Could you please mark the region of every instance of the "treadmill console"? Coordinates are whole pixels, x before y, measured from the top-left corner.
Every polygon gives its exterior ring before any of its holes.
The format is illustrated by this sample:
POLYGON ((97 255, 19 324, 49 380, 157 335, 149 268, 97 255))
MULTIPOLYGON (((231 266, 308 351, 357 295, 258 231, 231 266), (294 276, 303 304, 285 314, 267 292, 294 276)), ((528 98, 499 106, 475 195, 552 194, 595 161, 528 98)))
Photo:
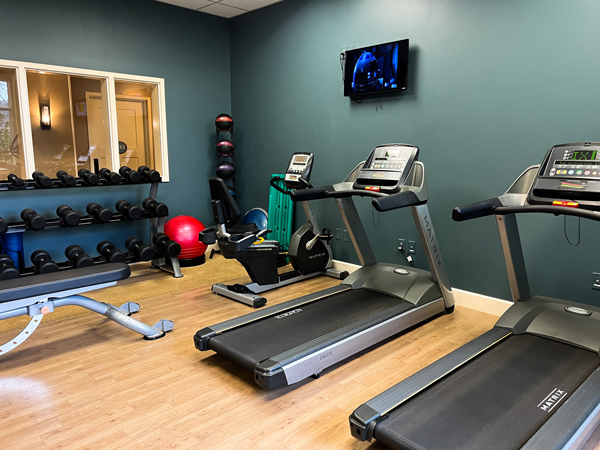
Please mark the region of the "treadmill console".
POLYGON ((308 186, 298 180, 301 178, 309 182, 314 156, 312 153, 296 152, 292 155, 285 174, 284 183, 290 189, 302 189, 308 186))
POLYGON ((404 144, 387 144, 375 147, 365 162, 353 186, 353 189, 360 190, 369 190, 378 191, 390 194, 399 192, 404 183, 409 172, 418 155, 419 149, 415 146, 404 144))
POLYGON ((553 146, 547 153, 529 192, 528 199, 529 204, 552 204, 562 206, 580 207, 596 210, 600 209, 600 142, 586 142, 584 143, 575 143, 553 146))

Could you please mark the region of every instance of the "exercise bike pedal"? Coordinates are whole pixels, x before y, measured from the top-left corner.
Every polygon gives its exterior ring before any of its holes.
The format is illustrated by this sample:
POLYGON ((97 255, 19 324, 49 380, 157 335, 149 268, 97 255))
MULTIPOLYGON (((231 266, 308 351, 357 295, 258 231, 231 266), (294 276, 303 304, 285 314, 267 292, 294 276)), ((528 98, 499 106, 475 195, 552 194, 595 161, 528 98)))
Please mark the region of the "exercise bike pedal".
POLYGON ((139 312, 140 308, 139 304, 138 304, 134 302, 127 302, 122 305, 119 308, 125 311, 125 313, 129 316, 138 312, 139 312))

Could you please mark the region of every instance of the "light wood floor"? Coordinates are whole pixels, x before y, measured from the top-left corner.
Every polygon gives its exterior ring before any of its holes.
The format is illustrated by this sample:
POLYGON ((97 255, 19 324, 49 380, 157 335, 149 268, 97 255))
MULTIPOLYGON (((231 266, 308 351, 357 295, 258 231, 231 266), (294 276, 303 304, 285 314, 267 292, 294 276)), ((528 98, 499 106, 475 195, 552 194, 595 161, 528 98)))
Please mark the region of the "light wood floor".
MULTIPOLYGON (((40 326, 28 341, 0 359, 0 446, 3 450, 24 449, 223 449, 265 450, 338 449, 381 449, 382 445, 357 442, 349 434, 348 415, 360 404, 486 331, 495 323, 496 317, 472 310, 457 308, 454 314, 441 317, 350 361, 329 370, 318 380, 311 380, 274 392, 265 391, 253 382, 251 375, 213 352, 198 352, 193 346, 193 335, 201 328, 252 311, 249 307, 213 294, 205 287, 151 299, 143 303, 137 318, 151 324, 162 318, 175 320, 175 330, 158 341, 145 341, 136 334, 96 314, 87 314, 40 326)), ((329 278, 320 277, 268 293, 269 305, 340 283, 329 278)), ((12 336, 0 334, 0 344, 12 336)))

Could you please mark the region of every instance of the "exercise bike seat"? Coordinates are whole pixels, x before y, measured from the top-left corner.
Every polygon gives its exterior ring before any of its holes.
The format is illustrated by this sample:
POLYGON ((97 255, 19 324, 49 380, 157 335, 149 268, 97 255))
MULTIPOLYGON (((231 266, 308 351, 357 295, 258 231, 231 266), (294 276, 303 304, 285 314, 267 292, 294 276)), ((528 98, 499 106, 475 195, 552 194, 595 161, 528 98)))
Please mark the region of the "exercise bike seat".
POLYGON ((0 303, 3 303, 23 299, 54 294, 60 292, 82 288, 89 286, 112 282, 128 278, 130 274, 130 269, 128 265, 124 263, 110 263, 112 264, 97 265, 89 267, 66 270, 52 273, 29 276, 13 279, 3 281, 0 290, 0 303))

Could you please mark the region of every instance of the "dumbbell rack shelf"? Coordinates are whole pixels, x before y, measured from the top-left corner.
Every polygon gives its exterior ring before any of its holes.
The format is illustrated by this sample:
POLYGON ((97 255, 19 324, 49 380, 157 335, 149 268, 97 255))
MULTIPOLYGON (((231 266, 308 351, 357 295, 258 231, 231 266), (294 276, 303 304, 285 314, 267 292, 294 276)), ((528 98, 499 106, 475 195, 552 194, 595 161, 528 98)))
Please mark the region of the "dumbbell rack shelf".
MULTIPOLYGON (((63 262, 57 263, 58 271, 69 270, 75 268, 74 264, 69 261, 65 261, 63 262)), ((19 269, 20 277, 30 276, 33 275, 37 275, 37 272, 31 267, 24 267, 26 268, 19 269)), ((135 257, 132 252, 126 252, 125 254, 126 258, 124 262, 127 264, 132 264, 141 261, 135 257)), ((109 263, 104 256, 93 257, 94 265, 100 265, 109 263)), ((166 257, 160 253, 157 248, 156 251, 155 259, 160 258, 166 257)))
POLYGON ((30 228, 23 222, 9 222, 7 229, 4 233, 22 233, 28 231, 41 231, 56 228, 74 228, 79 226, 92 225, 100 225, 119 222, 130 222, 158 218, 148 211, 144 211, 140 217, 136 219, 130 219, 119 213, 113 213, 113 216, 111 220, 103 223, 98 221, 92 216, 81 216, 80 222, 77 225, 71 226, 64 224, 60 218, 46 219, 46 225, 43 230, 34 230, 30 228))
POLYGON ((137 183, 133 183, 123 180, 117 184, 118 183, 111 183, 104 179, 100 179, 98 184, 92 185, 85 183, 82 179, 78 178, 76 180, 76 185, 72 186, 65 186, 59 179, 52 179, 52 183, 50 186, 46 187, 39 186, 34 180, 23 180, 25 184, 19 187, 15 187, 11 182, 6 180, 0 181, 0 191, 11 191, 36 190, 47 191, 55 189, 73 189, 85 187, 91 188, 113 186, 132 186, 148 184, 155 184, 144 179, 137 183))
MULTIPOLYGON (((148 197, 156 200, 159 185, 162 181, 154 182, 142 181, 138 183, 129 183, 123 181, 119 184, 111 184, 102 179, 98 185, 87 185, 81 179, 77 179, 77 185, 70 187, 62 185, 59 180, 52 180, 52 186, 45 188, 37 186, 34 181, 27 181, 26 187, 14 188, 7 182, 0 182, 0 191, 36 190, 67 189, 74 189, 78 187, 131 186, 142 184, 150 184, 150 192, 148 197)), ((166 221, 166 216, 158 217, 145 209, 139 219, 128 219, 122 213, 113 213, 112 219, 104 224, 128 222, 143 220, 150 220, 151 243, 157 234, 164 233, 164 225, 166 221)), ((155 247, 156 254, 152 261, 151 267, 171 273, 176 278, 183 278, 178 258, 163 255, 159 248, 155 247)), ((72 227, 64 224, 60 218, 54 218, 46 220, 46 225, 42 230, 61 228, 72 228, 85 225, 103 225, 92 216, 82 216, 79 224, 72 227)), ((9 222, 5 233, 22 233, 35 230, 30 229, 24 222, 9 222)), ((58 263, 59 271, 74 268, 69 261, 58 263)), ((127 263, 139 262, 131 252, 126 252, 127 263)), ((22 275, 29 275, 35 273, 29 268, 20 270, 22 275)), ((94 258, 95 264, 103 263, 103 257, 94 258)))

